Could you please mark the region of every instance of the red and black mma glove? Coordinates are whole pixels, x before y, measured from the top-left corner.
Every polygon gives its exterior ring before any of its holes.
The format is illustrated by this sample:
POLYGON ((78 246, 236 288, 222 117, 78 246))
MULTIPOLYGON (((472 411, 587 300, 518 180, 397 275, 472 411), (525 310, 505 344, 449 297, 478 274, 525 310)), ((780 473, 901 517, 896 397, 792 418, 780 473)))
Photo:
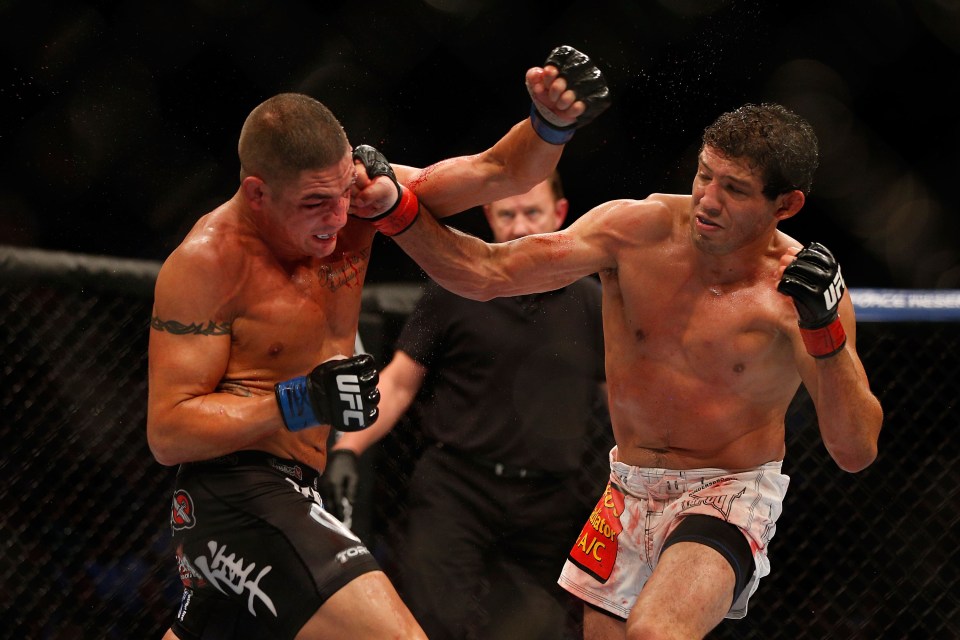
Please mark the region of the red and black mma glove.
POLYGON ((778 291, 792 298, 799 315, 799 325, 802 338, 809 354, 816 358, 827 358, 840 352, 845 345, 846 336, 838 314, 839 304, 845 289, 839 266, 831 252, 823 244, 811 243, 798 253, 795 260, 785 270, 778 285, 778 291))
POLYGON ((541 111, 534 98, 532 101, 530 118, 533 128, 542 139, 551 144, 565 144, 573 137, 575 130, 588 124, 611 105, 610 92, 603 74, 588 56, 570 46, 564 45, 552 50, 543 66, 551 65, 557 68, 560 76, 566 79, 568 89, 576 93, 577 99, 585 103, 586 109, 573 124, 565 124, 548 110, 541 111))
POLYGON ((419 202, 412 190, 401 187, 396 178, 392 167, 381 152, 369 145, 358 145, 353 152, 353 159, 362 162, 368 175, 371 180, 379 176, 386 176, 391 179, 398 189, 398 198, 391 208, 382 214, 371 218, 365 218, 379 231, 389 236, 398 235, 407 229, 414 223, 420 212, 419 202))
POLYGON ((380 396, 377 386, 379 375, 372 356, 365 354, 351 358, 330 360, 317 366, 306 376, 301 376, 275 384, 275 394, 285 426, 291 431, 298 431, 320 425, 329 425, 340 431, 359 431, 372 425, 378 417, 380 396))

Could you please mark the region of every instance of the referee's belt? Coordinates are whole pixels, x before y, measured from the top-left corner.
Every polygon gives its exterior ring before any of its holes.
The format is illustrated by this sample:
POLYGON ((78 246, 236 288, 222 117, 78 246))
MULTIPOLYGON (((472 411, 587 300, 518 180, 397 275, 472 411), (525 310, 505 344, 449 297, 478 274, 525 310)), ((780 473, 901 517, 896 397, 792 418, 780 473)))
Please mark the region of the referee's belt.
POLYGON ((453 448, 443 443, 438 442, 435 446, 439 450, 461 461, 490 472, 495 476, 507 479, 535 479, 560 478, 571 474, 568 473, 547 471, 516 466, 488 460, 453 448))

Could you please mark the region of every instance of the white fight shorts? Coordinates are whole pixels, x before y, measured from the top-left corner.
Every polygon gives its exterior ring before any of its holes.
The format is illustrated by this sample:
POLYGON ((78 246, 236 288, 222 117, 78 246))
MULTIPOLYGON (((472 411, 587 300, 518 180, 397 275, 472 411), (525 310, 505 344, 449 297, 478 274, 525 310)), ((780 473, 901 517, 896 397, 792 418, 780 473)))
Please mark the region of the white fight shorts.
POLYGON ((615 446, 610 453, 611 476, 605 491, 571 550, 558 582, 565 589, 584 601, 624 619, 628 617, 642 588, 656 566, 665 541, 684 516, 699 514, 723 519, 743 531, 753 552, 754 570, 749 581, 725 617, 736 619, 746 616, 748 599, 756 590, 760 579, 771 572, 766 549, 776 530, 776 523, 789 482, 789 477, 781 473, 781 461, 770 462, 754 469, 733 472, 710 468, 679 470, 633 467, 618 461, 615 446))

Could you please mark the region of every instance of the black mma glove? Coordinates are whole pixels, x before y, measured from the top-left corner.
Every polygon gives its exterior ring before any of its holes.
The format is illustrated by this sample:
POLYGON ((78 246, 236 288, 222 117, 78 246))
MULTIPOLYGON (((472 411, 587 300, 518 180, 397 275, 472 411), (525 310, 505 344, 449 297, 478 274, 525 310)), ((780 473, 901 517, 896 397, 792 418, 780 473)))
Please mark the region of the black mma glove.
POLYGON ((823 244, 811 243, 798 253, 795 260, 785 270, 778 285, 778 291, 792 298, 799 315, 799 326, 806 349, 814 358, 828 358, 842 350, 846 341, 846 336, 838 315, 839 303, 846 288, 839 267, 831 252, 823 244))
POLYGON ((538 135, 547 142, 553 144, 563 144, 570 140, 577 129, 589 123, 610 106, 611 100, 607 83, 600 69, 592 62, 588 56, 570 46, 564 45, 556 48, 549 54, 543 66, 551 65, 557 68, 560 76, 566 79, 568 88, 576 93, 577 99, 585 103, 586 108, 573 125, 566 125, 548 110, 541 111, 534 98, 531 107, 531 122, 538 135))
POLYGON ((320 425, 329 425, 340 431, 357 431, 369 427, 377 420, 380 396, 377 386, 379 378, 373 358, 369 355, 364 354, 350 358, 330 360, 316 367, 306 376, 302 376, 276 384, 275 393, 284 423, 290 431, 297 431, 320 425))
POLYGON ((320 479, 320 484, 319 488, 324 505, 329 512, 350 528, 352 523, 353 506, 356 502, 357 490, 359 479, 358 455, 349 449, 336 449, 329 452, 326 468, 320 479))
POLYGON ((393 236, 403 232, 413 224, 419 214, 419 202, 414 192, 399 185, 392 167, 381 152, 369 145, 358 145, 353 152, 353 159, 362 163, 366 169, 367 175, 372 179, 381 176, 386 176, 391 179, 398 189, 398 198, 391 208, 384 213, 374 217, 365 219, 370 222, 382 233, 389 236, 393 236))

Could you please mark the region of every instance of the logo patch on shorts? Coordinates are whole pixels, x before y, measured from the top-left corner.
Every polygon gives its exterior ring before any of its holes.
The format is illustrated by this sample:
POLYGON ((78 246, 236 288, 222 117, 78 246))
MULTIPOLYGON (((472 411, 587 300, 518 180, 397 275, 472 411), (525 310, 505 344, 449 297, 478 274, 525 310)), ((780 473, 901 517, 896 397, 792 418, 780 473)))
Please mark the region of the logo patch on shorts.
POLYGON ((726 478, 722 478, 709 483, 701 488, 691 492, 688 498, 682 502, 680 511, 684 512, 696 508, 700 511, 709 508, 716 510, 725 521, 729 521, 733 503, 744 495, 745 487, 735 494, 725 494, 721 492, 710 493, 714 490, 723 490, 736 481, 726 478))
POLYGON ((174 492, 172 503, 172 507, 170 520, 172 529, 178 530, 193 528, 196 522, 194 515, 194 504, 192 499, 188 492, 179 489, 174 492))
POLYGON ((621 489, 609 482, 603 495, 582 530, 569 554, 569 560, 603 584, 609 579, 616 561, 618 546, 618 537, 623 529, 620 518, 624 510, 624 497, 621 489))
POLYGON ((344 550, 337 553, 336 556, 337 561, 341 564, 345 564, 349 559, 364 555, 370 555, 369 550, 363 546, 359 545, 344 550))

